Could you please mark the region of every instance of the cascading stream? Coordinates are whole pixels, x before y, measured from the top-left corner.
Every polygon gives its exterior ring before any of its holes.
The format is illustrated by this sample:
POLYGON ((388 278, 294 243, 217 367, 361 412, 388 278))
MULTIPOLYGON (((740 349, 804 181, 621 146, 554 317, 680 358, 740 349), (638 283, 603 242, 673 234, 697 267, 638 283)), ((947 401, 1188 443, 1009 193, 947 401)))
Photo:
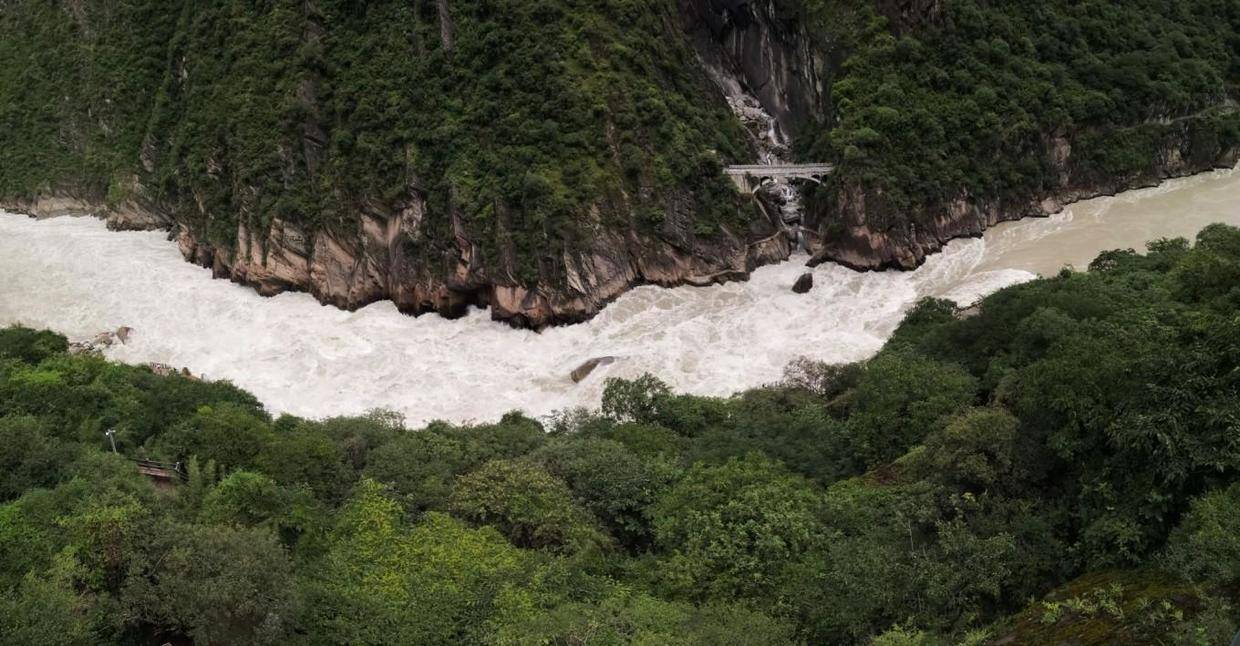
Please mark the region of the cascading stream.
MULTIPOLYGON (((764 165, 778 165, 791 163, 791 141, 778 120, 764 109, 758 99, 745 89, 739 80, 718 69, 710 69, 710 73, 724 93, 729 106, 750 134, 758 153, 758 163, 764 165)), ((778 211, 776 225, 788 231, 797 241, 799 249, 803 251, 803 237, 799 231, 803 214, 799 191, 788 178, 778 177, 763 185, 759 190, 764 202, 775 206, 778 211)))

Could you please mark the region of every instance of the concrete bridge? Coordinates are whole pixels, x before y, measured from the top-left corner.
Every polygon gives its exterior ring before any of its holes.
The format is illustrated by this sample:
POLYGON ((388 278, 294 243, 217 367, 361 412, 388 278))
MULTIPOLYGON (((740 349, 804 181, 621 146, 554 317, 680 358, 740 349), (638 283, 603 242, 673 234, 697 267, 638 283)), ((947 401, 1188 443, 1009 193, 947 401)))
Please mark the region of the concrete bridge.
POLYGON ((801 179, 821 183, 822 178, 834 171, 834 165, 826 163, 816 164, 743 165, 737 165, 725 167, 724 174, 732 178, 741 191, 755 192, 764 185, 778 178, 801 179))

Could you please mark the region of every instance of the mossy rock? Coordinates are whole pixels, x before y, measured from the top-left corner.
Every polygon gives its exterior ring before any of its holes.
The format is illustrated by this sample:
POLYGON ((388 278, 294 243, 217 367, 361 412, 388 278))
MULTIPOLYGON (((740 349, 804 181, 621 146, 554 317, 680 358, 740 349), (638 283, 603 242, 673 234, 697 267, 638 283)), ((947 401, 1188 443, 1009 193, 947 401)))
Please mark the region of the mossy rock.
POLYGON ((1049 644, 1079 646, 1110 644, 1165 644, 1169 633, 1178 625, 1200 612, 1205 606, 1201 589, 1171 574, 1157 571, 1105 571, 1085 575, 1053 591, 1040 601, 1033 603, 998 629, 995 638, 988 643, 996 646, 1005 645, 1049 644))

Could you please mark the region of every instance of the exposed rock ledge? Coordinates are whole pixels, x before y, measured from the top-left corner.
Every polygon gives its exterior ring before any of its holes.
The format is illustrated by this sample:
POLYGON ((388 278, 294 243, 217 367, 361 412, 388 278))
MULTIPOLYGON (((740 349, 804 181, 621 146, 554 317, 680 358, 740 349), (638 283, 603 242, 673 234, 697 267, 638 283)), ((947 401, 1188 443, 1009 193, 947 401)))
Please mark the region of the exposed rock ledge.
POLYGON ((1099 180, 1080 177, 1072 170, 1071 147, 1064 139, 1053 140, 1056 162, 1061 169, 1060 190, 1023 204, 961 197, 948 205, 926 224, 884 228, 875 224, 874 212, 883 210, 867 202, 881 202, 881 198, 855 188, 844 191, 830 214, 809 223, 807 245, 812 255, 809 266, 834 262, 858 271, 895 269, 912 270, 924 263, 928 255, 940 251, 945 244, 956 238, 980 237, 986 229, 1002 222, 1032 217, 1045 217, 1061 211, 1069 204, 1082 200, 1114 195, 1124 191, 1156 186, 1165 180, 1188 176, 1213 170, 1233 168, 1240 162, 1240 148, 1202 155, 1185 150, 1180 142, 1191 140, 1186 137, 1169 146, 1152 164, 1150 170, 1140 176, 1099 180), (835 222, 834 228, 828 225, 827 220, 835 222))
POLYGON ((602 234, 590 249, 563 257, 566 286, 504 284, 493 280, 466 244, 454 271, 444 279, 406 261, 397 247, 405 220, 401 216, 385 218, 364 214, 357 240, 346 240, 325 231, 310 239, 294 226, 275 220, 263 240, 240 227, 238 239, 247 242, 235 253, 201 243, 186 226, 179 226, 174 235, 185 259, 212 269, 215 276, 254 286, 263 296, 290 290, 310 291, 320 302, 351 310, 379 300, 392 300, 402 312, 415 315, 432 312, 451 318, 463 316, 469 306, 490 307, 492 318, 519 327, 538 328, 587 320, 629 288, 642 284, 703 286, 734 280, 745 280, 755 267, 786 259, 792 250, 789 239, 781 233, 750 242, 731 236, 708 252, 689 253, 663 241, 616 233, 602 234))
MULTIPOLYGON (((0 203, 0 207, 41 217, 93 214, 105 219, 110 229, 167 229, 187 260, 212 269, 213 276, 252 286, 267 297, 286 291, 307 291, 323 303, 350 310, 381 300, 392 300, 402 312, 416 315, 433 311, 450 318, 463 316, 469 306, 490 307, 492 318, 519 327, 538 328, 587 320, 628 289, 641 284, 702 286, 747 278, 755 267, 788 259, 792 243, 782 232, 763 237, 724 236, 709 248, 684 249, 662 240, 616 231, 599 234, 589 249, 564 255, 565 287, 513 285, 494 279, 467 241, 459 240, 460 255, 454 270, 445 279, 407 261, 397 248, 402 234, 416 229, 420 218, 416 207, 387 215, 376 211, 360 214, 358 235, 346 240, 326 232, 310 237, 292 225, 275 220, 264 234, 253 234, 242 224, 238 230, 239 250, 222 250, 200 240, 185 226, 131 201, 108 209, 98 202, 60 193, 33 200, 0 203)), ((847 223, 841 236, 809 235, 810 266, 830 261, 857 270, 914 269, 953 238, 976 237, 999 222, 1053 214, 1071 202, 1156 185, 1163 180, 1237 165, 1240 150, 1231 150, 1207 160, 1189 158, 1172 149, 1154 164, 1157 171, 1138 178, 1100 182, 1083 188, 1066 188, 1033 204, 1015 205, 960 198, 928 226, 878 231, 867 222, 866 195, 859 191, 846 194, 837 207, 847 223)), ((1071 150, 1062 143, 1058 146, 1065 162, 1071 150)))
POLYGON ((411 262, 399 250, 402 233, 416 232, 420 219, 417 205, 392 214, 373 209, 360 214, 357 235, 347 238, 324 231, 310 236, 292 224, 276 220, 262 233, 249 231, 243 222, 238 228, 236 250, 224 249, 198 238, 189 227, 130 203, 113 209, 88 199, 59 194, 33 200, 0 203, 0 207, 42 218, 69 215, 95 215, 106 220, 110 229, 165 229, 186 260, 211 269, 214 276, 254 287, 262 295, 271 296, 287 291, 308 291, 320 301, 350 311, 380 300, 392 300, 401 312, 416 315, 433 311, 450 318, 464 316, 469 306, 489 307, 493 318, 517 327, 538 328, 587 320, 628 289, 641 284, 705 286, 735 280, 746 280, 755 267, 788 259, 793 245, 784 233, 742 236, 725 234, 711 243, 693 243, 692 250, 631 232, 602 232, 591 243, 591 247, 562 257, 566 283, 562 288, 543 284, 526 286, 492 278, 497 272, 484 266, 471 244, 458 238, 459 258, 446 278, 411 262))
POLYGON ((172 224, 172 220, 137 201, 129 200, 115 206, 106 206, 99 201, 64 193, 54 193, 31 199, 0 201, 0 207, 13 212, 24 213, 39 219, 67 216, 77 217, 86 216, 97 216, 105 220, 108 228, 115 231, 168 229, 172 224))

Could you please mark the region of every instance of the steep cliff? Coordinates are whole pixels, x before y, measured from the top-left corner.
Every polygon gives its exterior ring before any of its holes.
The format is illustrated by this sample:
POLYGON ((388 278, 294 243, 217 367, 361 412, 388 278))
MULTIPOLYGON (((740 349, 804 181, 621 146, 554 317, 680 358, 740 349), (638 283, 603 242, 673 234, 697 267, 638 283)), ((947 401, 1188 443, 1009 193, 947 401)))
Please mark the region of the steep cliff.
MULTIPOLYGON (((977 235, 999 221, 1048 214, 1075 200, 1153 184, 1162 179, 1235 164, 1240 146, 1240 115, 1235 108, 1240 70, 1240 13, 1235 6, 1200 0, 1180 0, 990 3, 967 0, 878 0, 855 38, 833 87, 831 126, 811 134, 803 155, 837 161, 837 174, 807 197, 807 218, 813 262, 836 261, 858 269, 913 268, 952 238, 977 235)), ((854 14, 866 15, 865 3, 854 3, 854 14)), ((849 3, 824 0, 817 5, 838 7, 849 3)))
POLYGON ((5 205, 38 213, 97 211, 118 228, 173 225, 185 257, 265 293, 307 290, 325 302, 350 308, 389 298, 409 313, 461 314, 467 305, 491 306, 494 318, 532 327, 585 319, 635 283, 701 284, 744 277, 756 265, 788 256, 789 242, 720 173, 722 164, 752 157, 749 143, 687 43, 671 0, 620 0, 580 3, 563 0, 352 2, 345 0, 279 0, 259 4, 174 2, 143 8, 72 2, 17 2, 0 13, 2 85, 0 197, 5 205))
POLYGON ((829 71, 828 49, 810 35, 804 3, 797 0, 680 0, 680 13, 683 24, 703 62, 707 67, 743 84, 743 89, 758 100, 764 110, 775 118, 781 127, 794 130, 822 118, 829 107, 828 87, 829 71))
POLYGON ((752 196, 738 194, 720 172, 724 164, 753 161, 767 142, 805 161, 834 162, 838 172, 805 195, 806 242, 815 262, 835 261, 858 269, 913 268, 953 237, 977 235, 998 221, 1048 213, 1067 202, 1235 162, 1240 141, 1237 82, 1240 77, 1240 9, 1208 0, 1173 0, 993 3, 976 0, 515 0, 294 0, 137 3, 13 0, 0 6, 0 205, 39 214, 98 212, 115 228, 169 228, 187 258, 267 294, 300 289, 343 308, 391 298, 404 312, 461 315, 469 305, 489 306, 494 318, 532 327, 583 320, 634 284, 702 284, 744 278, 753 267, 789 256, 790 235, 752 196), (753 137, 728 108, 739 95, 779 132, 753 137))

